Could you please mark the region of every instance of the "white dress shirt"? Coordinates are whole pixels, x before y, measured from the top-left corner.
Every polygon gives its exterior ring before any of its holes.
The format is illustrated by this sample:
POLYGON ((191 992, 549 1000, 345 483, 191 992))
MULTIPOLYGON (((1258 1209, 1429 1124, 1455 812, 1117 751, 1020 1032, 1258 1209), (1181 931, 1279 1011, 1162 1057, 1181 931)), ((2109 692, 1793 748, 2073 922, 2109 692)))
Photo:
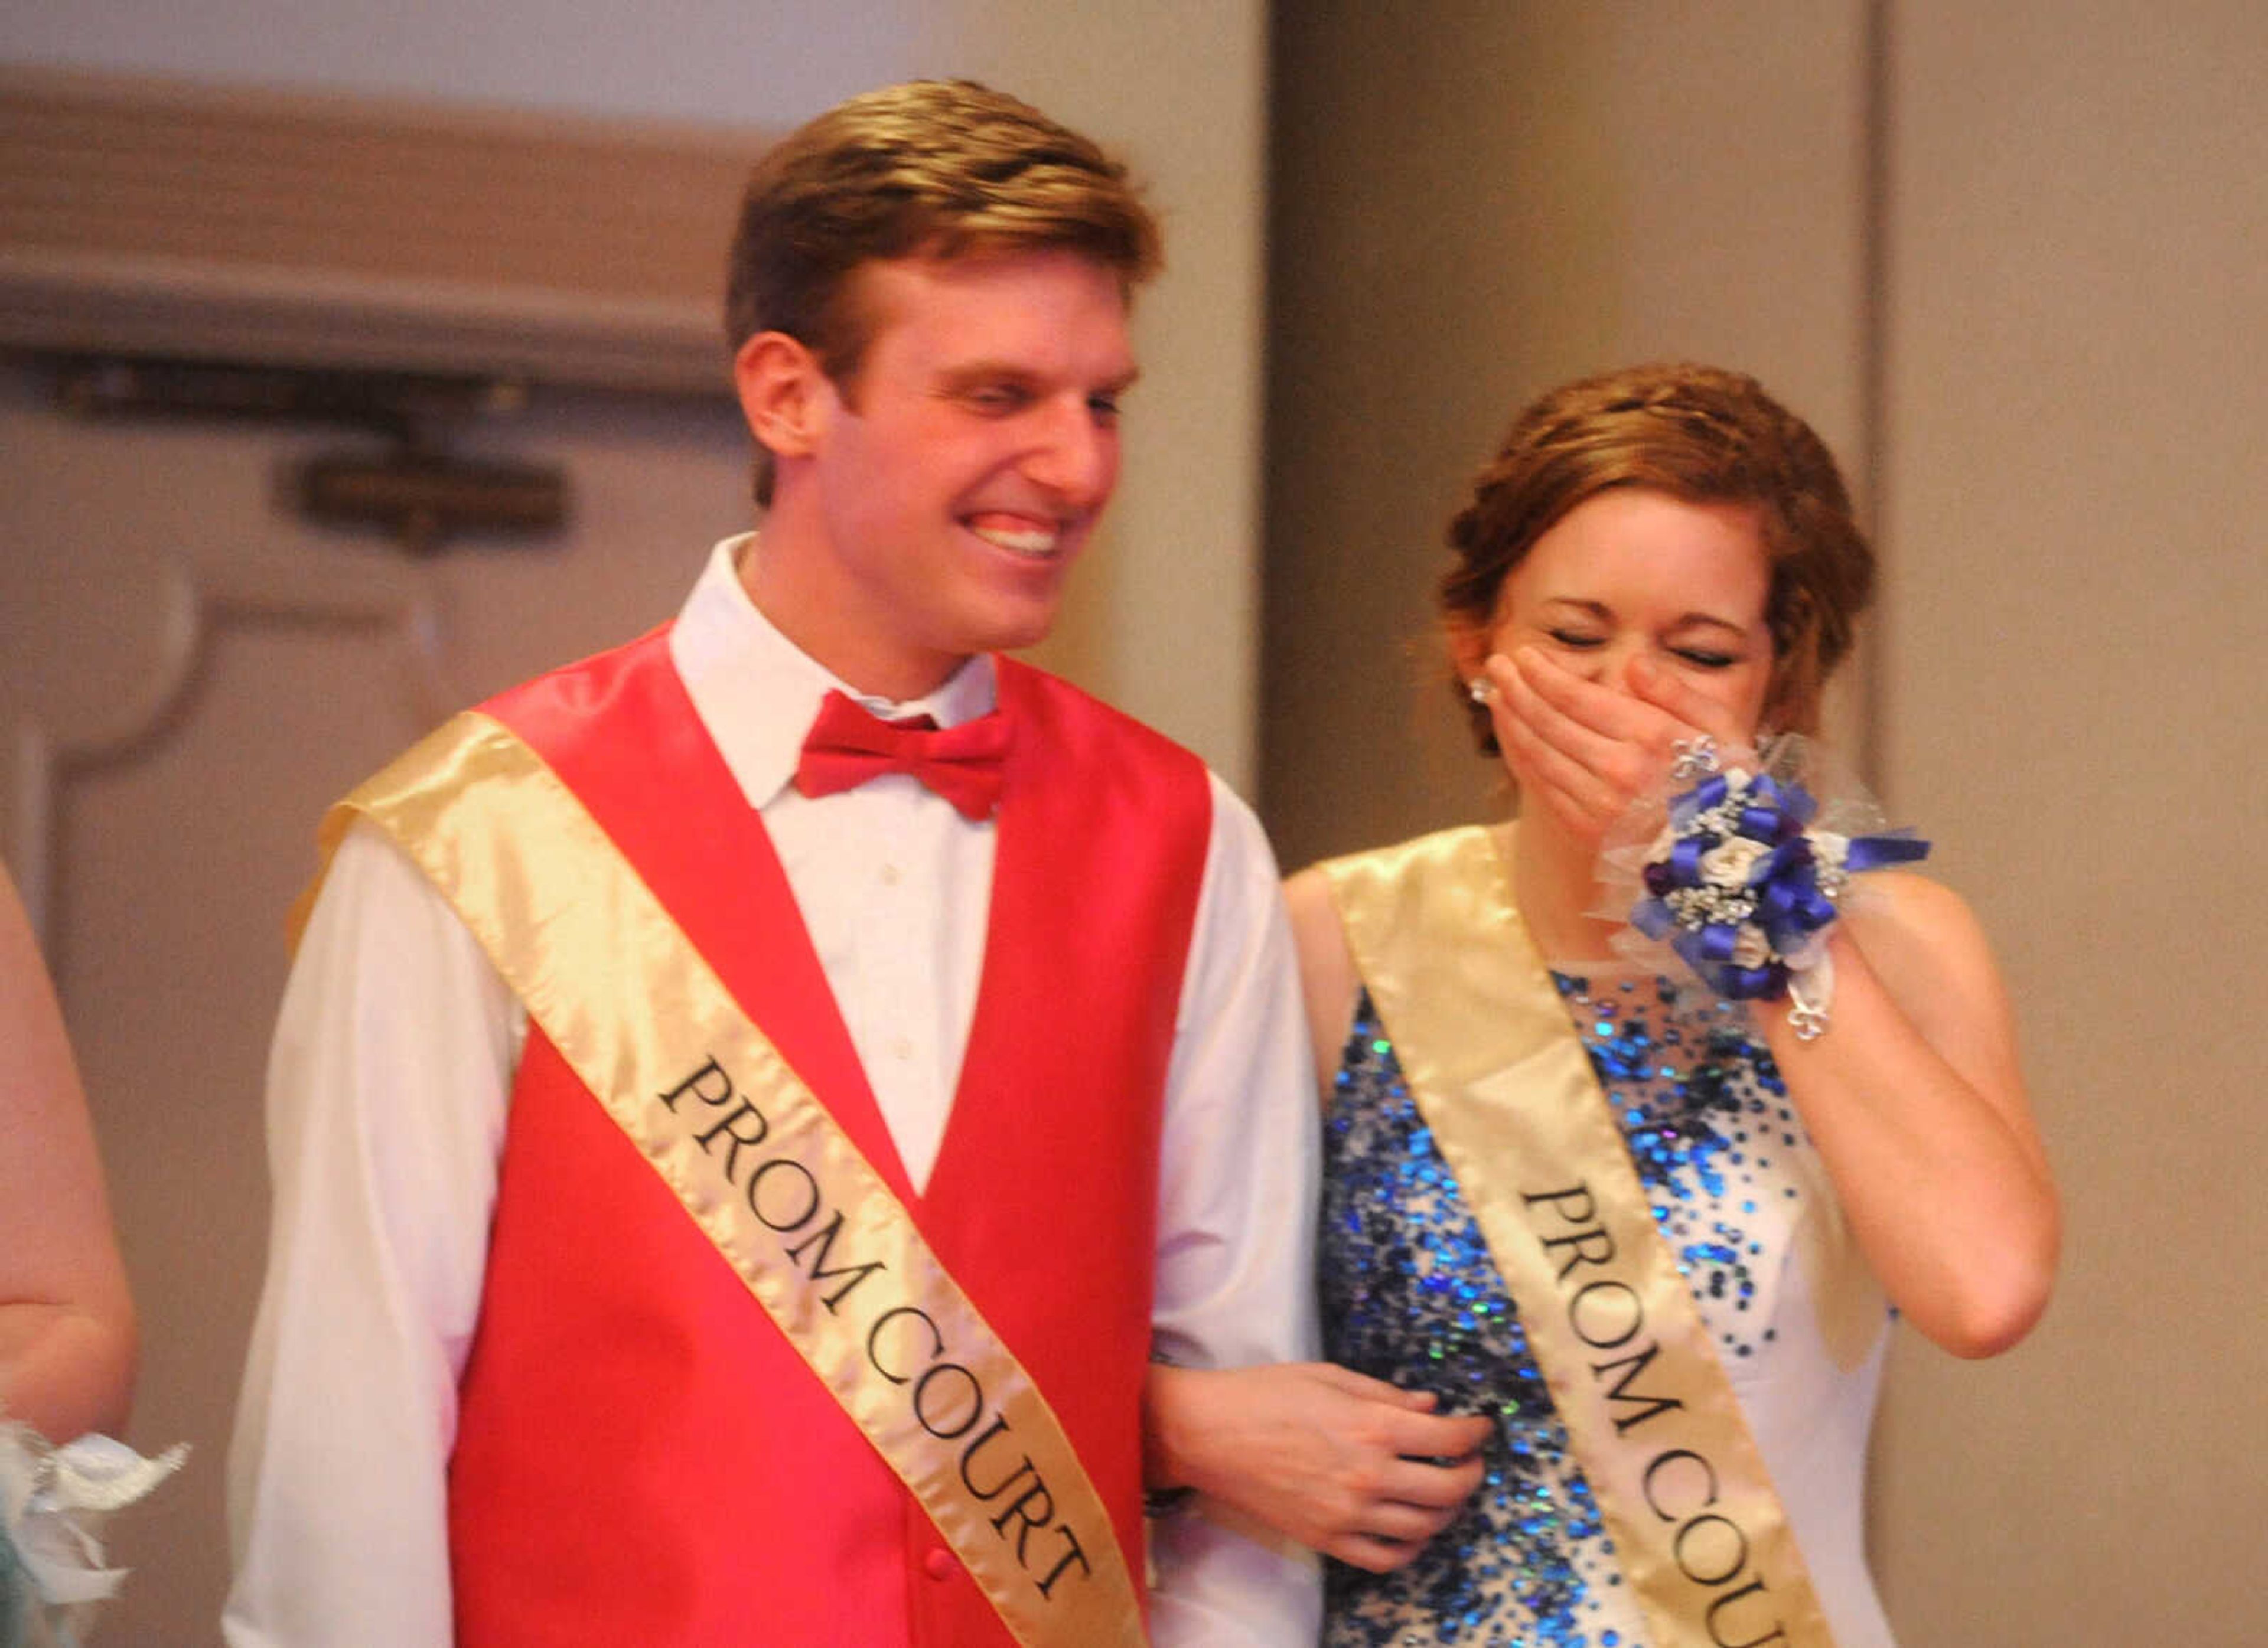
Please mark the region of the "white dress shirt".
MULTIPOLYGON (((268 1073, 269 1144, 275 1196, 269 1267, 229 1458, 229 1517, 236 1570, 223 1625, 232 1648, 433 1648, 452 1639, 446 1488, 460 1377, 476 1325, 497 1168, 526 1016, 468 931, 406 855, 365 822, 341 842, 311 916, 284 997, 268 1073)), ((752 539, 719 544, 669 636, 670 652, 700 717, 771 837, 897 1150, 917 1189, 928 1180, 949 1113, 977 992, 994 857, 994 833, 902 775, 814 800, 789 784, 803 737, 825 691, 844 686, 781 636, 748 600, 734 566, 752 539)), ((1160 1351, 1189 1365, 1236 1365, 1315 1355, 1311 1256, 1317 1122, 1299 989, 1271 856, 1250 810, 1215 776, 1211 841, 1175 1026, 1163 1118, 1153 1336, 1160 1351)), ((1161 1645, 1312 1644, 1318 1626, 1314 1561, 1182 1514, 1161 1525, 1154 1542, 1153 1638, 1161 1645)), ((867 705, 956 725, 992 707, 992 661, 979 657, 918 703, 867 705)))

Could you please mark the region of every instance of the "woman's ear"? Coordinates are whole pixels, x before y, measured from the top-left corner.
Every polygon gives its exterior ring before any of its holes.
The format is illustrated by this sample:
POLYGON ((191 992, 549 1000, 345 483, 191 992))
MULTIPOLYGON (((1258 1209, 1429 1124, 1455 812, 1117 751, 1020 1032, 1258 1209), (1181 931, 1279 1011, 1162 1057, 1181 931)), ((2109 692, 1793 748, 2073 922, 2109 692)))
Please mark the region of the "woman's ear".
POLYGON ((747 424, 754 438, 778 460, 811 455, 823 434, 833 400, 833 386, 815 357, 800 341, 776 330, 753 335, 738 350, 733 362, 735 387, 747 424))
POLYGON ((1451 616, 1444 622, 1444 640, 1458 679, 1469 684, 1480 677, 1485 662, 1491 651, 1491 629, 1461 616, 1451 616))

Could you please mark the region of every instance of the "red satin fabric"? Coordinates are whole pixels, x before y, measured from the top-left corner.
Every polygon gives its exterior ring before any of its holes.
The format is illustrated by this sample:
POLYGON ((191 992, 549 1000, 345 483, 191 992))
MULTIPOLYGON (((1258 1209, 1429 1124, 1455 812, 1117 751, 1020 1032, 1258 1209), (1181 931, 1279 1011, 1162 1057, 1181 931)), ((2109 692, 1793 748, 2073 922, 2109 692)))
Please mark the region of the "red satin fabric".
MULTIPOLYGON (((1052 678, 1001 660, 1000 700, 1019 727, 1004 769, 993 901, 979 1000, 955 1104, 925 1196, 912 1195, 765 833, 695 716, 659 633, 526 686, 488 706, 557 769, 916 1217, 933 1247, 1049 1396, 1108 1506, 1130 1571, 1142 1573, 1138 1400, 1148 1343, 1160 1110, 1179 989, 1209 835, 1210 788, 1196 759, 1052 678)), ((464 1381, 450 1506, 460 1644, 920 1644, 934 1648, 1009 1642, 994 1612, 895 1478, 549 1042, 533 1029, 512 1103, 482 1319, 464 1381)))

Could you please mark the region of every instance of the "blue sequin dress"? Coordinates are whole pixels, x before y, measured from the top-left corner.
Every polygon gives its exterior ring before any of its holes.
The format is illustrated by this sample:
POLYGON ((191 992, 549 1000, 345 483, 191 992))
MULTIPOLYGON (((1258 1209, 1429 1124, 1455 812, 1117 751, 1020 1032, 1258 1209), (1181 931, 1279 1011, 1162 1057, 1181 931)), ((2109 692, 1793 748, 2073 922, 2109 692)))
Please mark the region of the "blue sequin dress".
MULTIPOLYGON (((1461 1518, 1401 1571, 1381 1576, 1333 1563, 1328 1567, 1325 1644, 1338 1648, 1437 1644, 1565 1648, 1644 1648, 1644 1625, 1507 1296, 1462 1194, 1403 1080, 1395 1049, 1366 992, 1344 1052, 1326 1129, 1320 1271, 1327 1355, 1345 1366, 1440 1396, 1443 1410, 1497 1414, 1483 1488, 1461 1518)), ((1788 1514, 1839 1648, 1892 1648, 1864 1560, 1861 1517, 1864 1460, 1885 1335, 1851 1368, 1829 1353, 1816 1324, 1808 1276, 1794 1253, 1808 1201, 1825 1194, 1823 1173, 1770 1056, 1738 1007, 1657 977, 1599 973, 1586 980, 1554 975, 1619 1121, 1660 1225, 1677 1254, 1788 1514)))

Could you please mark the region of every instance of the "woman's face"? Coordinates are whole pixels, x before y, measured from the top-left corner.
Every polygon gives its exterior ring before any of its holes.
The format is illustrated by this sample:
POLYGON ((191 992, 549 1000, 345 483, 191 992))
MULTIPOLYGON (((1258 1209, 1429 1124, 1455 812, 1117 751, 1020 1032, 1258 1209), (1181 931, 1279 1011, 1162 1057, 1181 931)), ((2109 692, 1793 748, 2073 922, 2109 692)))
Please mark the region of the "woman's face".
POLYGON ((1623 691, 1631 660, 1648 656, 1726 708, 1737 725, 1753 732, 1768 696, 1775 659, 1766 618, 1770 575, 1756 505, 1692 503, 1652 489, 1625 487, 1598 493, 1573 508, 1538 538, 1500 589, 1494 623, 1485 634, 1454 637, 1462 673, 1469 678, 1491 652, 1509 655, 1529 644, 1567 670, 1623 691))

